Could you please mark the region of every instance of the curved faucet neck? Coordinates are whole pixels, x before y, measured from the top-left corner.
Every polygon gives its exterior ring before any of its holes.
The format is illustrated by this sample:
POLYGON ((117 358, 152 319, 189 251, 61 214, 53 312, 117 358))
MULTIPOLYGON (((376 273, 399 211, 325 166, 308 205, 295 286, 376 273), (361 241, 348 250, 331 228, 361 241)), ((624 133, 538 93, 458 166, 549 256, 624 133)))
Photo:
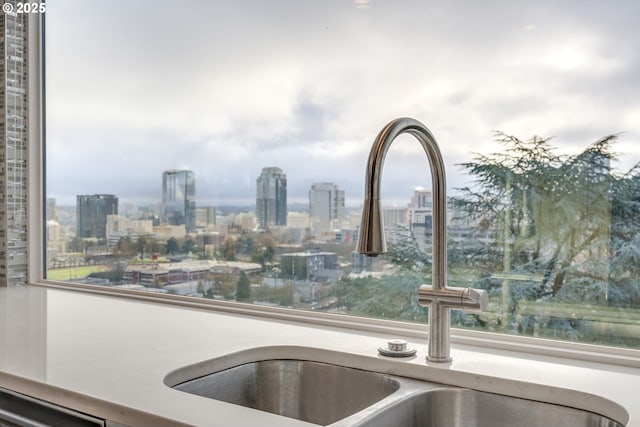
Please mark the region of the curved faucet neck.
MULTIPOLYGON (((370 235, 371 221, 378 221, 382 243, 379 247, 384 248, 384 235, 381 217, 380 194, 382 166, 389 148, 393 141, 400 135, 404 133, 412 134, 419 142, 427 155, 431 171, 433 207, 432 212, 432 239, 433 251, 432 255, 433 273, 432 285, 434 289, 443 289, 446 284, 446 268, 447 264, 446 247, 447 238, 446 231, 446 187, 444 163, 437 143, 434 137, 427 127, 417 120, 410 118, 400 118, 392 121, 382 129, 376 138, 371 149, 367 165, 365 189, 365 212, 362 223, 361 232, 361 239, 368 240, 370 235), (367 205, 372 208, 367 214, 367 205)), ((362 251, 376 256, 376 251, 370 252, 362 251)))

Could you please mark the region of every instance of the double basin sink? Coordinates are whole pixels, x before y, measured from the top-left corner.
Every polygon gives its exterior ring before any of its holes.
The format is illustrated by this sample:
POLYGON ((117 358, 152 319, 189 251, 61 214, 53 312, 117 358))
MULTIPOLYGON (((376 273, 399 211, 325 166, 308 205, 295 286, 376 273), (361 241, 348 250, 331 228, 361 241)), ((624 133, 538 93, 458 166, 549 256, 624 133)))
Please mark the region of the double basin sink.
POLYGON ((489 427, 516 426, 539 427, 557 426, 576 427, 623 427, 622 425, 601 415, 580 409, 423 381, 316 361, 278 358, 274 359, 253 361, 226 368, 191 379, 175 380, 180 376, 167 377, 164 383, 174 389, 200 396, 296 419, 317 425, 337 427, 349 426, 370 427, 394 426, 399 427, 489 427))

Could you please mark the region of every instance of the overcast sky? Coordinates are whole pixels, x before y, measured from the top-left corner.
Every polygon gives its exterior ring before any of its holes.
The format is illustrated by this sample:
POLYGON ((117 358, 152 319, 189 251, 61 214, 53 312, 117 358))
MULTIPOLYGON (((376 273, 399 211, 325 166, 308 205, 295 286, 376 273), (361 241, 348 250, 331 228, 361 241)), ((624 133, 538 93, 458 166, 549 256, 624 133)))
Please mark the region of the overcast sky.
MULTIPOLYGON (((640 2, 632 0, 497 1, 307 0, 202 1, 192 0, 47 0, 47 191, 60 204, 74 204, 76 194, 112 193, 124 200, 161 201, 161 172, 181 167, 195 171, 197 204, 255 203, 255 180, 264 166, 279 166, 287 174, 289 202, 305 202, 312 182, 333 182, 346 192, 347 204, 357 206, 363 196, 365 164, 372 141, 383 126, 394 117, 411 116, 425 123, 438 140, 445 160, 449 191, 468 182, 457 164, 471 159, 474 153, 494 153, 501 148, 491 140, 495 129, 527 139, 535 135, 553 137, 559 153, 575 153, 607 134, 622 133, 617 149, 622 155, 617 167, 626 170, 640 160, 640 2)), ((409 136, 397 140, 387 157, 383 177, 383 198, 389 203, 406 204, 416 186, 430 186, 427 160, 416 141, 409 136)))

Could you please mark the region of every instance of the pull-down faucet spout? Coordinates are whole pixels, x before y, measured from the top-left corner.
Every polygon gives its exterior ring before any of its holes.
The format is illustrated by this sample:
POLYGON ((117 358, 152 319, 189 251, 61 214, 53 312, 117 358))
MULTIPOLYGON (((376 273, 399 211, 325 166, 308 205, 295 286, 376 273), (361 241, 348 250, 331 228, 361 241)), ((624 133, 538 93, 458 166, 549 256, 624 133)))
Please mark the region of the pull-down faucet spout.
POLYGON ((361 253, 371 256, 376 256, 386 251, 380 192, 381 176, 382 168, 388 149, 397 136, 406 133, 413 135, 420 143, 428 158, 431 171, 433 205, 432 220, 432 285, 422 285, 418 292, 418 301, 423 306, 429 306, 428 321, 429 325, 428 360, 434 362, 450 362, 450 309, 482 311, 486 308, 488 297, 485 291, 468 288, 447 288, 446 188, 444 163, 437 143, 430 131, 419 121, 409 118, 399 118, 386 125, 377 136, 371 149, 367 165, 365 189, 365 199, 357 250, 361 253))

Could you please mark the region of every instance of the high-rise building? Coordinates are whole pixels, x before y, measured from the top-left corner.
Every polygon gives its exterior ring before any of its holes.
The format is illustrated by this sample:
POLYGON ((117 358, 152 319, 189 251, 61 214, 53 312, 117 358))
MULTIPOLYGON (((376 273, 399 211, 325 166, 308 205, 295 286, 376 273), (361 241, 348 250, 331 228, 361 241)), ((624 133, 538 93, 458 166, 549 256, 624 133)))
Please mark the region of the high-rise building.
POLYGON ((163 191, 162 196, 161 220, 168 225, 184 225, 187 233, 194 231, 196 222, 195 183, 195 179, 194 172, 189 170, 168 170, 163 173, 162 187, 163 191))
POLYGON ((53 220, 57 221, 57 208, 56 199, 54 198, 47 198, 46 201, 46 220, 53 220))
MULTIPOLYGON (((432 191, 420 187, 415 189, 413 196, 407 210, 407 216, 409 227, 409 232, 412 233, 419 248, 427 253, 430 253, 430 249, 432 234, 433 202, 432 191)), ((390 236, 391 240, 396 237, 390 236)))
POLYGON ((344 191, 338 189, 337 185, 330 183, 313 183, 309 192, 309 213, 312 229, 314 233, 329 231, 340 224, 336 224, 344 219, 344 214, 345 200, 344 191))
POLYGON ((210 228, 216 225, 216 221, 217 213, 216 207, 212 206, 203 206, 196 208, 196 225, 199 227, 210 228))
POLYGON ((421 225, 430 224, 433 208, 432 191, 420 187, 415 189, 414 194, 408 207, 408 220, 410 225, 421 225))
POLYGON ((27 252, 28 168, 27 170, 28 119, 27 76, 28 72, 27 29, 28 14, 19 14, 12 12, 0 13, 0 57, 2 61, 0 68, 0 192, 0 230, 4 231, 0 235, 0 286, 9 286, 26 284, 28 280, 27 252))
POLYGON ((384 207, 383 210, 383 216, 384 226, 387 230, 395 227, 401 224, 406 224, 407 220, 408 208, 390 207, 384 207))
POLYGON ((92 237, 102 239, 107 237, 106 229, 107 223, 107 215, 118 215, 118 198, 114 195, 100 194, 94 195, 78 195, 76 205, 77 217, 76 236, 82 238, 88 238, 92 237))
POLYGON ((266 229, 272 226, 285 226, 287 223, 287 185, 286 176, 280 167, 264 167, 256 182, 257 189, 256 200, 256 218, 259 229, 266 229))

